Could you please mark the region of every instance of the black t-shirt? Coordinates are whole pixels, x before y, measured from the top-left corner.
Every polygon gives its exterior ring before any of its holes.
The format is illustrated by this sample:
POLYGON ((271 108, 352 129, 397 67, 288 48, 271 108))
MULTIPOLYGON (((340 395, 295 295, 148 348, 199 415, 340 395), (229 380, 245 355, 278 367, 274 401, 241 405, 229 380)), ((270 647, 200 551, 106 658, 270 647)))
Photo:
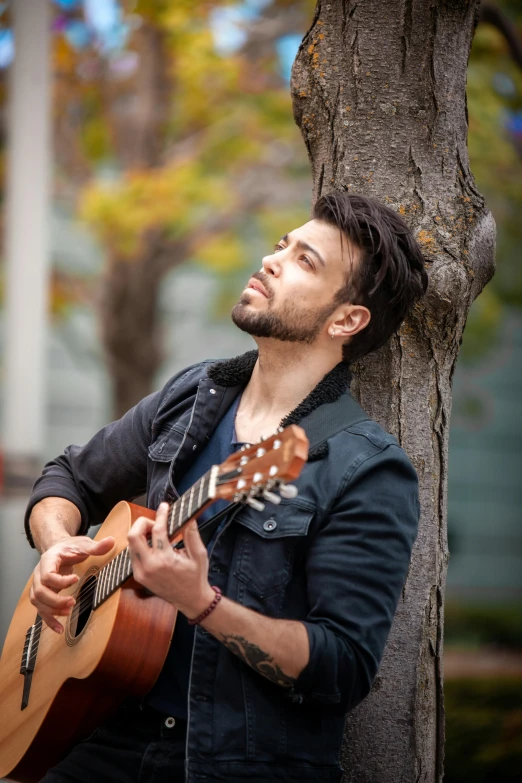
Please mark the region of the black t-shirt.
MULTIPOLYGON (((156 682, 146 698, 146 702, 155 709, 180 719, 187 720, 189 678, 194 635, 194 627, 189 625, 184 615, 178 613, 175 629, 169 652, 162 670, 156 682)), ((222 463, 242 445, 235 440, 235 418, 240 399, 239 395, 218 425, 206 447, 178 483, 176 487, 180 495, 188 489, 214 465, 222 463)), ((229 504, 223 500, 217 500, 197 518, 200 523, 209 519, 229 504)), ((209 543, 208 548, 209 554, 216 536, 226 521, 226 516, 209 543)))

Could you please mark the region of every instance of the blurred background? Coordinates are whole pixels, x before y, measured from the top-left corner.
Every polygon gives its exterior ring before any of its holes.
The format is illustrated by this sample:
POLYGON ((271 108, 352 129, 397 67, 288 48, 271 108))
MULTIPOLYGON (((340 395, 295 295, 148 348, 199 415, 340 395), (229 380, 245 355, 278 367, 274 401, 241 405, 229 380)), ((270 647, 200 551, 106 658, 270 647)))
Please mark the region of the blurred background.
MULTIPOLYGON (((312 185, 305 147, 293 121, 289 87, 291 63, 316 7, 312 0, 175 0, 14 0, 0 3, 0 227, 3 252, 0 270, 0 482, 0 641, 35 559, 22 534, 23 512, 31 483, 43 464, 70 443, 84 443, 94 431, 119 415, 178 370, 200 359, 230 356, 252 347, 250 339, 230 324, 229 312, 250 273, 279 236, 308 219, 312 185)), ((497 274, 472 307, 455 376, 450 448, 448 529, 451 555, 447 585, 445 662, 447 714, 446 782, 522 780, 522 450, 522 214, 522 1, 484 3, 471 54, 468 77, 469 143, 472 170, 498 225, 497 274)))

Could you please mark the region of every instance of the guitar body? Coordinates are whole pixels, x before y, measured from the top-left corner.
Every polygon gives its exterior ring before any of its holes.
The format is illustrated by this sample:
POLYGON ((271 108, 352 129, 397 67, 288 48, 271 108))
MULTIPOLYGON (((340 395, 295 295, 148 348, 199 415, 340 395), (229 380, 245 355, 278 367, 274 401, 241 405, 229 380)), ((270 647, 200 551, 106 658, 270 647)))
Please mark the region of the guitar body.
MULTIPOLYGON (((21 660, 28 629, 35 623, 36 611, 29 600, 30 579, 20 599, 7 634, 0 662, 0 778, 21 783, 32 783, 40 780, 49 767, 57 763, 76 742, 88 736, 118 705, 127 695, 142 696, 148 692, 159 675, 168 651, 174 628, 176 611, 170 604, 151 594, 130 578, 95 610, 79 618, 60 618, 66 628, 61 636, 42 625, 26 708, 22 709, 25 676, 20 673, 21 660)), ((127 534, 134 520, 140 516, 155 517, 154 511, 121 501, 111 512, 96 535, 96 540, 110 535, 115 538, 115 546, 107 555, 90 558, 73 568, 80 578, 79 583, 61 592, 88 596, 94 582, 93 576, 127 546, 127 534)))

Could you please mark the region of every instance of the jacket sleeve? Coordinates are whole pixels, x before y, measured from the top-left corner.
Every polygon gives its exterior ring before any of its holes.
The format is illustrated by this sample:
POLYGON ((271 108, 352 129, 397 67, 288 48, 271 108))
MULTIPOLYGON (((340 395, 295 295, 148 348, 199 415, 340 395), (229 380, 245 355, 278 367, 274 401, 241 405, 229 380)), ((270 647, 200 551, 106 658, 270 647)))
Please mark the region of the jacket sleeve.
POLYGON ((81 514, 81 527, 78 535, 85 534, 89 526, 102 522, 114 505, 122 499, 130 500, 144 493, 146 489, 148 448, 151 442, 152 424, 162 392, 157 392, 145 398, 120 419, 104 427, 83 447, 72 445, 66 448, 63 454, 45 465, 42 474, 35 482, 25 516, 25 530, 30 544, 34 547, 29 525, 29 519, 33 506, 44 498, 52 496, 65 498, 77 506, 81 514))
POLYGON ((412 547, 416 537, 419 517, 418 482, 415 470, 400 447, 390 444, 376 454, 372 454, 346 475, 338 495, 312 542, 307 562, 308 599, 310 610, 305 622, 310 644, 310 660, 295 684, 293 700, 338 705, 345 711, 352 708, 368 694, 379 666, 395 612, 408 571, 412 547))

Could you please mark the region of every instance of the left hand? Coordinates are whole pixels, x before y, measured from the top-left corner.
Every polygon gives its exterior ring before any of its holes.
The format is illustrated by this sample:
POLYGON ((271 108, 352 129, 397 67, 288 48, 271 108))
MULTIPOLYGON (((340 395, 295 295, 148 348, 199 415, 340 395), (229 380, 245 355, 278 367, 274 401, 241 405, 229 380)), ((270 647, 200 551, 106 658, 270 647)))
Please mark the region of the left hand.
POLYGON ((169 507, 167 503, 161 503, 158 509, 155 521, 142 516, 136 519, 129 532, 128 538, 134 578, 156 595, 171 603, 189 619, 193 619, 205 610, 213 601, 215 594, 208 582, 208 555, 199 533, 197 523, 193 521, 187 524, 183 531, 184 549, 174 550, 169 541, 167 531, 167 523, 169 507), (148 545, 150 536, 152 546, 148 545))

